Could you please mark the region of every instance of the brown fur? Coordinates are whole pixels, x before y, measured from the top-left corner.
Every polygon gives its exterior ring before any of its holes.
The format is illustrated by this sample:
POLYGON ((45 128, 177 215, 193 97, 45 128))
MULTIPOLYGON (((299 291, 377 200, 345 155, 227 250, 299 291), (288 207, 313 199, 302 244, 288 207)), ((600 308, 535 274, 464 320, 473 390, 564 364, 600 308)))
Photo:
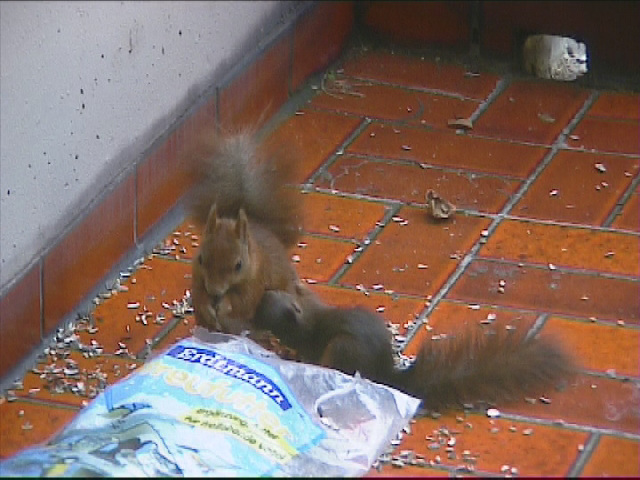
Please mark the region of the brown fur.
POLYGON ((304 361, 337 369, 349 374, 359 371, 363 377, 394 387, 422 399, 424 409, 443 409, 478 401, 496 402, 510 400, 516 396, 541 389, 569 376, 574 372, 573 361, 561 347, 547 338, 523 338, 522 334, 503 330, 490 333, 467 329, 452 338, 425 341, 414 363, 403 371, 394 367, 390 333, 381 317, 361 307, 339 308, 326 305, 308 289, 298 285, 295 294, 284 292, 266 292, 257 310, 255 325, 270 330, 287 346, 296 350, 304 361))
POLYGON ((293 291, 297 276, 286 249, 297 241, 300 229, 299 220, 300 192, 286 184, 294 178, 294 162, 285 154, 277 155, 268 153, 264 147, 258 147, 247 133, 223 139, 213 135, 204 138, 190 150, 189 166, 195 184, 189 196, 189 204, 193 220, 204 227, 200 248, 192 263, 192 298, 197 324, 209 328, 237 334, 249 328, 257 306, 265 290, 276 289, 293 291))

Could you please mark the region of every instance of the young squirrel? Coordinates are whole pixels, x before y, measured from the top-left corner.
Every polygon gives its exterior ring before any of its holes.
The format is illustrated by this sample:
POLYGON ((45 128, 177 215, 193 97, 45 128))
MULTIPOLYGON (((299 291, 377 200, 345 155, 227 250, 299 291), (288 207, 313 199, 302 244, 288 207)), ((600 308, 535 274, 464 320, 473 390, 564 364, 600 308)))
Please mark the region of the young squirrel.
POLYGON ((237 334, 250 327, 255 310, 265 290, 276 289, 294 292, 298 277, 286 250, 298 240, 299 228, 300 191, 286 186, 294 181, 295 163, 286 151, 275 152, 258 145, 250 134, 242 133, 225 139, 211 134, 200 139, 187 154, 194 185, 189 194, 188 203, 194 223, 205 226, 199 249, 192 262, 192 283, 191 296, 197 324, 207 328, 237 334))
POLYGON ((507 401, 515 396, 552 384, 571 375, 575 370, 571 357, 558 345, 547 339, 539 338, 523 338, 523 334, 506 331, 487 333, 466 330, 452 338, 435 341, 425 341, 414 363, 404 370, 397 369, 394 364, 390 333, 382 317, 361 307, 341 308, 326 305, 308 288, 298 285, 294 294, 281 291, 267 291, 264 295, 256 313, 255 326, 271 331, 285 345, 296 350, 302 360, 353 374, 358 371, 362 377, 396 388, 423 400, 423 408, 430 410, 444 409, 479 401, 493 402, 507 401))

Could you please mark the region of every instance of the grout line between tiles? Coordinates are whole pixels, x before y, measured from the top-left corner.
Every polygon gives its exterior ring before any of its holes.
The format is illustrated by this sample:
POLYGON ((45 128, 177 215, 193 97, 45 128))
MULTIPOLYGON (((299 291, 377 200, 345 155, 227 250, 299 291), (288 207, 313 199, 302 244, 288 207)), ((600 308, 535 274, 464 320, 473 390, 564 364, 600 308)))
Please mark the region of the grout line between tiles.
POLYGON ((443 165, 431 164, 414 160, 399 158, 395 158, 364 154, 359 153, 345 152, 344 154, 352 157, 377 163, 383 163, 393 165, 415 166, 421 169, 429 169, 462 175, 467 175, 471 174, 477 177, 487 177, 522 182, 526 177, 476 170, 472 168, 459 168, 443 165))
POLYGON ((342 191, 334 189, 322 187, 313 187, 313 190, 308 191, 307 194, 312 192, 316 193, 329 194, 338 197, 366 201, 372 203, 377 203, 387 205, 411 206, 413 207, 420 208, 423 204, 406 204, 396 199, 380 197, 374 197, 363 194, 342 191))
POLYGON ((337 161, 338 157, 342 156, 345 150, 366 128, 371 122, 371 118, 365 117, 360 123, 334 151, 321 166, 317 168, 315 172, 314 171, 303 185, 303 188, 308 191, 311 190, 313 183, 315 183, 319 177, 325 174, 330 166, 337 161))
POLYGON ((399 350, 403 351, 424 324, 427 317, 432 313, 443 298, 450 290, 455 283, 462 275, 473 259, 477 250, 481 247, 481 242, 476 242, 471 249, 458 264, 455 271, 449 277, 441 288, 432 297, 428 305, 416 318, 413 326, 407 329, 406 338, 399 346, 399 350))
POLYGON ((471 120, 472 124, 476 122, 478 118, 483 114, 498 96, 504 92, 512 80, 512 75, 507 75, 500 79, 494 89, 487 97, 478 107, 474 113, 468 118, 471 120))
POLYGON ((335 285, 339 280, 349 269, 356 260, 365 252, 391 220, 393 216, 395 216, 402 206, 402 204, 398 203, 393 205, 389 205, 383 218, 381 221, 377 222, 373 230, 367 235, 363 248, 358 251, 351 254, 351 262, 344 263, 333 276, 329 279, 328 284, 331 285, 335 285))
POLYGON ((583 105, 573 118, 558 136, 551 146, 551 150, 547 154, 540 163, 523 183, 519 189, 507 202, 501 213, 499 214, 500 220, 506 216, 512 209, 516 203, 520 201, 529 188, 538 178, 551 161, 558 151, 560 150, 569 131, 573 130, 584 115, 597 98, 597 92, 591 92, 590 96, 586 99, 583 105))
POLYGON ((478 103, 483 103, 481 99, 472 97, 446 90, 425 87, 411 86, 384 80, 341 73, 342 72, 336 72, 346 79, 350 79, 357 80, 361 82, 365 82, 369 85, 375 85, 384 86, 411 92, 423 93, 447 97, 464 101, 470 101, 478 103))
POLYGON ((549 313, 541 313, 536 319, 534 323, 530 328, 525 337, 525 340, 529 340, 537 335, 543 327, 550 315, 549 313))
POLYGON ((593 432, 590 436, 585 444, 583 450, 578 457, 567 473, 567 478, 575 478, 581 475, 585 466, 591 458, 593 453, 598 445, 602 435, 598 432, 593 432))
POLYGON ((633 440, 640 440, 640 434, 621 431, 608 428, 585 425, 570 423, 560 419, 554 420, 531 417, 519 414, 502 412, 500 417, 510 420, 534 424, 543 426, 559 428, 575 431, 599 434, 605 434, 619 438, 623 438, 633 440))
POLYGON ((143 361, 149 358, 152 349, 156 348, 161 341, 168 336, 171 332, 178 324, 184 320, 184 317, 173 316, 167 324, 161 329, 157 332, 151 340, 151 344, 144 347, 136 355, 136 359, 143 361))
POLYGON ((19 403, 24 403, 33 404, 46 407, 55 408, 59 408, 68 410, 79 411, 84 407, 74 405, 69 403, 54 401, 56 400, 49 400, 30 397, 17 396, 15 400, 12 400, 12 402, 19 403))
MULTIPOLYGON (((602 226, 585 224, 573 223, 561 221, 524 217, 508 214, 503 217, 509 220, 514 220, 526 222, 565 227, 592 230, 598 232, 614 233, 625 234, 635 236, 640 236, 640 232, 622 230, 611 227, 602 226)), ((639 184, 640 182, 640 176, 639 178, 639 184)))
POLYGON ((640 282, 640 276, 607 272, 602 271, 560 266, 553 265, 553 269, 549 267, 550 264, 546 265, 533 263, 525 263, 512 260, 500 259, 491 257, 487 257, 480 255, 477 259, 491 263, 521 266, 543 270, 552 270, 559 273, 568 273, 589 276, 636 282, 640 282))
POLYGON ((470 263, 476 258, 476 254, 506 216, 527 191, 531 185, 540 175, 551 161, 562 145, 569 131, 574 128, 598 97, 598 92, 592 91, 580 109, 558 136, 552 145, 550 150, 530 175, 522 184, 516 193, 511 196, 501 211, 491 222, 486 231, 486 235, 475 243, 443 285, 433 297, 430 303, 418 316, 414 325, 407 332, 405 341, 399 347, 401 351, 406 347, 417 333, 427 317, 433 312, 439 303, 449 292, 453 286, 462 275, 470 263))
MULTIPOLYGON (((611 369, 606 371, 601 371, 582 369, 581 372, 589 376, 602 379, 619 381, 624 383, 625 382, 629 382, 636 383, 640 382, 640 377, 636 376, 617 373, 615 369, 611 369)), ((636 328, 631 330, 639 330, 637 325, 636 328)), ((640 384, 637 386, 640 387, 640 384)))
POLYGON ((624 152, 607 151, 596 149, 577 148, 566 145, 564 145, 560 148, 564 151, 577 152, 595 155, 602 156, 624 157, 625 158, 636 159, 640 158, 640 154, 635 154, 624 152))
MULTIPOLYGON (((23 377, 35 362, 37 357, 56 335, 58 328, 75 322, 81 312, 89 316, 95 307, 93 300, 111 284, 120 278, 120 273, 135 265, 140 258, 146 258, 160 240, 168 235, 176 225, 183 221, 185 214, 184 205, 179 202, 140 238, 139 242, 123 255, 120 260, 113 264, 110 269, 75 306, 69 313, 62 318, 49 334, 42 336, 40 344, 36 345, 22 360, 11 368, 0 380, 0 391, 7 389, 16 376, 23 377)), ((44 275, 44 266, 41 272, 41 279, 44 275)), ((41 307, 44 308, 44 300, 41 307)))
POLYGON ((626 204, 633 195, 637 188, 640 183, 640 176, 637 176, 630 184, 625 192, 624 192, 616 203, 608 217, 605 220, 602 225, 606 227, 610 228, 612 224, 620 213, 626 204))
MULTIPOLYGON (((388 197, 376 197, 365 194, 342 191, 330 188, 315 186, 311 191, 305 191, 305 193, 309 193, 313 192, 333 195, 339 197, 365 201, 375 203, 379 203, 387 205, 397 204, 408 207, 422 209, 426 210, 428 204, 416 202, 406 202, 388 197)), ((463 208, 457 208, 456 212, 460 214, 477 217, 493 219, 497 217, 498 213, 487 212, 463 208)), ((603 230, 600 226, 595 228, 603 230)), ((619 233, 628 233, 625 231, 619 233)), ((619 231, 611 229, 611 231, 619 231)), ((521 181, 523 179, 517 179, 521 181)))

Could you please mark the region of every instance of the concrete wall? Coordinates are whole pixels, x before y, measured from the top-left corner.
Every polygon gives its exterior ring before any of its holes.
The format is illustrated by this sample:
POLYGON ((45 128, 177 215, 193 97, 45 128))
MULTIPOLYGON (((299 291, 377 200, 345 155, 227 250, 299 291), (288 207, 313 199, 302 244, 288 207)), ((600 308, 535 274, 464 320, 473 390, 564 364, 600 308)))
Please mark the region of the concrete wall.
POLYGON ((139 158, 144 150, 212 83, 212 79, 230 69, 244 51, 285 18, 298 2, 266 1, 140 2, 2 2, 0 10, 0 291, 39 257, 102 188, 139 158))

